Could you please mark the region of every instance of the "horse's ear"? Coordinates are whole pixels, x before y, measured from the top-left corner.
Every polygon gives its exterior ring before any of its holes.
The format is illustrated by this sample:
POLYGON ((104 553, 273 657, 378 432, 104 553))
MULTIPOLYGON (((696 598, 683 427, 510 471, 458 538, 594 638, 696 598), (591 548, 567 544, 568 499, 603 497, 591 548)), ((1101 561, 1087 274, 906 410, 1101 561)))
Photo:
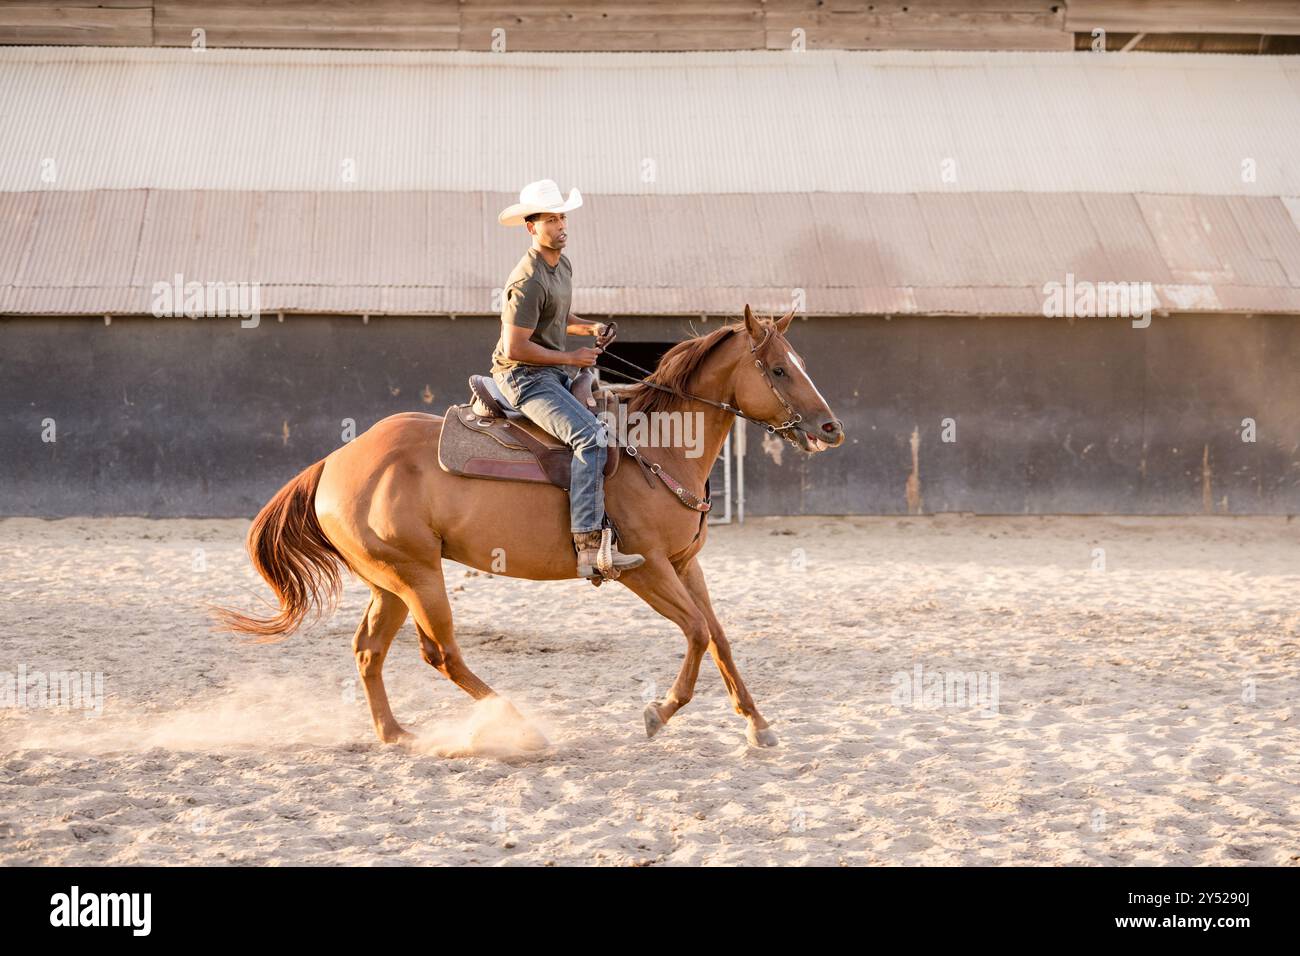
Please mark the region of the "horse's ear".
POLYGON ((776 328, 783 336, 791 324, 794 313, 794 307, 784 316, 776 321, 776 328))
POLYGON ((744 311, 744 318, 745 326, 751 338, 757 341, 761 340, 763 336, 762 328, 760 322, 753 314, 749 304, 746 304, 744 311))

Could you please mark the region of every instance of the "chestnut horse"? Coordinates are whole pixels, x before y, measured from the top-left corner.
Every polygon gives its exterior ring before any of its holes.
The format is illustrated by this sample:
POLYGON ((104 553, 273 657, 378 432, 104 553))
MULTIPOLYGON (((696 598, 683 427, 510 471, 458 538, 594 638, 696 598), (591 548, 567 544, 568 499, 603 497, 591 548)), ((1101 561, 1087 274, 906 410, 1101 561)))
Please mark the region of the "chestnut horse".
MULTIPOLYGON (((273 641, 294 631, 312 608, 332 607, 341 590, 341 563, 370 585, 372 598, 352 644, 377 734, 386 743, 409 736, 393 717, 382 679, 384 659, 409 610, 414 616, 423 659, 475 699, 491 698, 495 692, 468 668, 455 640, 442 566, 444 559, 503 576, 535 580, 577 579, 566 491, 550 485, 465 478, 442 471, 435 458, 443 418, 423 413, 402 413, 385 418, 293 479, 264 507, 252 524, 247 541, 251 562, 279 597, 280 611, 264 619, 222 609, 220 617, 227 628, 273 641)), ((697 555, 707 539, 706 517, 687 502, 703 497, 706 479, 737 414, 770 426, 808 454, 843 443, 843 430, 785 337, 793 312, 776 321, 757 319, 746 305, 743 320, 673 346, 646 383, 625 388, 629 412, 699 412, 704 424, 703 455, 691 459, 683 448, 654 447, 643 455, 687 489, 688 497, 673 494, 656 479, 650 484, 629 456, 606 484, 606 506, 626 551, 644 554, 646 563, 616 579, 682 630, 688 647, 679 674, 664 699, 646 705, 645 732, 652 737, 691 698, 704 652, 708 650, 720 671, 734 709, 748 721, 747 738, 753 746, 774 746, 777 739, 746 688, 711 603, 697 555)))

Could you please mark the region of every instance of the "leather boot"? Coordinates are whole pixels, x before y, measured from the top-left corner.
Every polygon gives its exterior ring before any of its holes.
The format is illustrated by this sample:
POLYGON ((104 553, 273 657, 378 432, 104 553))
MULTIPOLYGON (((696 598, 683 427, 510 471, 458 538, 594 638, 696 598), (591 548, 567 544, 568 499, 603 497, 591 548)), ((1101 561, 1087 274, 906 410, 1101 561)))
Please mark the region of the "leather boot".
POLYGON ((616 578, 623 571, 641 566, 645 559, 641 554, 622 554, 613 543, 610 529, 599 530, 573 534, 575 550, 577 554, 577 575, 581 578, 592 578, 600 576, 608 578, 616 578))

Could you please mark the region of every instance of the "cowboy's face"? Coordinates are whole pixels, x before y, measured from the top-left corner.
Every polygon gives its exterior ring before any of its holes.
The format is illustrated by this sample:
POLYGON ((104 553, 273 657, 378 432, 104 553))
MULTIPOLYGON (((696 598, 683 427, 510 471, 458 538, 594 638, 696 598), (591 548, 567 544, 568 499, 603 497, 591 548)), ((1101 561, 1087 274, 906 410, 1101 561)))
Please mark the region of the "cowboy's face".
POLYGON ((526 223, 529 231, 543 247, 556 250, 562 250, 567 242, 567 215, 563 213, 545 213, 535 220, 526 223))

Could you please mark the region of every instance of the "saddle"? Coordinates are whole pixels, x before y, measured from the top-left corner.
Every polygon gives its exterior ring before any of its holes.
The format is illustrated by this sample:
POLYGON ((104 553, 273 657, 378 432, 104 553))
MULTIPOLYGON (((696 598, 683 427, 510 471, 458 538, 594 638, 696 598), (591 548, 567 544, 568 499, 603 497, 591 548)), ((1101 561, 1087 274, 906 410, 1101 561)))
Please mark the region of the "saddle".
MULTIPOLYGON (((449 406, 445 414, 438 450, 439 465, 444 471, 464 477, 548 483, 568 491, 573 452, 571 448, 533 423, 506 399, 490 375, 472 375, 469 380, 471 402, 449 406)), ((619 399, 613 391, 598 387, 592 368, 583 368, 571 383, 570 390, 594 415, 617 415, 619 399)), ((621 454, 611 442, 603 473, 607 479, 616 472, 621 454)))

